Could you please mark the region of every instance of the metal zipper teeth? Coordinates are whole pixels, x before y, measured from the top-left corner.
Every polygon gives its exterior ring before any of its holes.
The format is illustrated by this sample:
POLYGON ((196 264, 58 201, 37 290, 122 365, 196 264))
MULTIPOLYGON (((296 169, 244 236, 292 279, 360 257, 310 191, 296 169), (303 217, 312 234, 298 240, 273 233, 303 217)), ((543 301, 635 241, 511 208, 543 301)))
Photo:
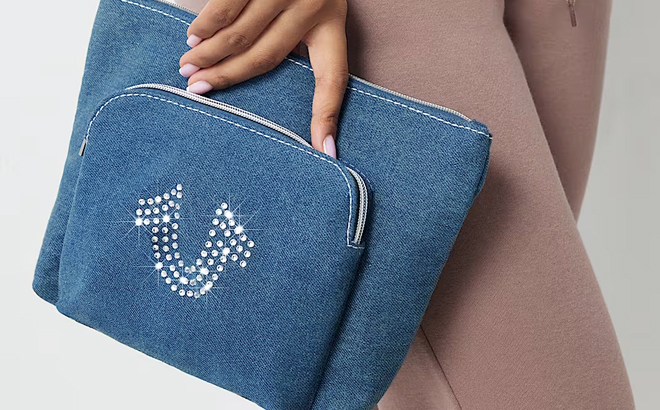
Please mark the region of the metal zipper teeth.
MULTIPOLYGON (((404 99, 418 103, 427 106, 442 110, 455 115, 467 121, 472 121, 472 119, 457 111, 447 107, 422 100, 400 93, 376 84, 357 76, 349 73, 349 77, 385 92, 390 93, 404 99)), ((198 15, 198 13, 175 3, 171 3, 165 0, 154 0, 156 1, 187 12, 196 16, 198 15)))
POLYGON ((405 99, 427 106, 439 109, 444 111, 455 115, 467 121, 472 121, 472 119, 457 111, 443 106, 422 100, 400 93, 379 85, 375 84, 364 79, 356 76, 352 74, 349 74, 349 77, 356 80, 378 89, 392 94, 404 99, 405 99))
POLYGON ((165 0, 155 0, 155 1, 174 7, 192 14, 197 15, 197 12, 196 12, 185 7, 165 0))
POLYGON ((293 139, 302 144, 310 146, 307 141, 294 132, 258 115, 229 104, 196 94, 187 91, 179 88, 167 85, 155 83, 146 83, 125 88, 128 90, 139 88, 147 88, 160 90, 175 94, 188 99, 226 111, 250 120, 261 124, 277 131, 293 139))
POLYGON ((355 230, 354 241, 356 244, 360 244, 366 221, 367 214, 368 202, 367 188, 365 183, 362 177, 356 171, 349 167, 346 167, 353 176, 358 186, 359 197, 359 201, 357 222, 355 230))
MULTIPOLYGON (((299 143, 311 148, 313 148, 306 140, 294 132, 258 115, 229 104, 196 94, 168 85, 152 83, 134 85, 125 89, 130 90, 141 88, 155 89, 171 93, 196 102, 231 113, 257 123, 263 125, 289 137, 299 143)), ((358 200, 358 214, 353 243, 360 244, 365 226, 368 206, 368 197, 366 184, 361 176, 354 170, 348 166, 344 165, 352 175, 357 184, 359 197, 358 200)), ((86 145, 88 136, 86 136, 81 147, 80 154, 82 154, 86 145)))

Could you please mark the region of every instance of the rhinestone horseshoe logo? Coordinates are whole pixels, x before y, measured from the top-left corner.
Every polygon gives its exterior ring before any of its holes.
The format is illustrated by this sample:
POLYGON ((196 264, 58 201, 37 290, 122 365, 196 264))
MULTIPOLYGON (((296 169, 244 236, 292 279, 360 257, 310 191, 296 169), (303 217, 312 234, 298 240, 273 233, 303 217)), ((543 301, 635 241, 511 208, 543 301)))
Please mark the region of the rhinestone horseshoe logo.
POLYGON ((208 294, 223 271, 232 263, 236 264, 241 268, 245 268, 252 253, 255 243, 248 236, 243 225, 236 221, 233 211, 227 203, 223 202, 213 216, 209 216, 210 220, 207 240, 203 244, 193 265, 186 265, 180 252, 178 241, 180 237, 181 207, 179 201, 183 196, 183 185, 178 183, 174 189, 152 198, 139 198, 134 225, 144 227, 151 233, 151 245, 155 261, 155 268, 159 275, 170 287, 171 291, 177 293, 181 296, 198 298, 208 294))

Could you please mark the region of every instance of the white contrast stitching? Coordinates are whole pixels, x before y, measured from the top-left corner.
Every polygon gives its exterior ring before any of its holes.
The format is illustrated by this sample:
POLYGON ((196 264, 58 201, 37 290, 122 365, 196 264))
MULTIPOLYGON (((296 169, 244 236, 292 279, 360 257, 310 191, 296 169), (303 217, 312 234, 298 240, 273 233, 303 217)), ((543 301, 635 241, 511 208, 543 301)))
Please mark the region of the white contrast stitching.
POLYGON ((361 177, 366 180, 369 186, 373 188, 373 184, 372 183, 366 175, 365 173, 364 173, 354 165, 351 163, 345 160, 341 160, 348 165, 360 174, 361 177))
POLYGON ((306 65, 292 59, 288 57, 286 57, 287 60, 303 67, 313 72, 313 69, 306 65))
POLYGON ((172 18, 189 26, 192 24, 184 20, 178 18, 170 14, 168 14, 162 11, 149 7, 142 4, 126 0, 119 0, 125 3, 137 6, 148 10, 153 11, 166 16, 172 18))
POLYGON ((165 99, 148 94, 122 94, 112 98, 102 105, 91 120, 88 126, 85 139, 89 139, 89 135, 92 125, 100 113, 107 105, 116 100, 123 97, 129 97, 133 96, 142 97, 147 97, 156 100, 169 103, 222 121, 255 133, 264 137, 291 147, 320 159, 336 167, 342 175, 348 188, 349 200, 349 218, 346 233, 346 242, 347 246, 358 249, 363 249, 364 247, 355 246, 350 243, 349 234, 352 221, 352 197, 351 188, 347 177, 343 170, 335 163, 314 153, 301 148, 272 136, 268 135, 256 130, 198 109, 165 99))
POLYGON ((399 102, 394 101, 389 99, 366 92, 353 87, 349 87, 349 88, 358 92, 364 94, 380 99, 387 101, 394 104, 399 105, 408 109, 415 112, 419 113, 451 126, 460 128, 468 130, 485 136, 491 139, 490 135, 481 131, 473 129, 469 127, 456 124, 432 115, 426 112, 408 106, 399 102))
MULTIPOLYGON (((415 112, 425 115, 436 120, 444 123, 448 125, 464 129, 486 136, 490 138, 490 135, 481 131, 468 127, 453 123, 443 119, 439 118, 428 113, 408 106, 402 103, 386 98, 364 91, 358 89, 353 87, 346 87, 350 89, 369 96, 389 102, 393 104, 401 106, 415 112)), ((313 72, 313 69, 306 65, 296 61, 286 56, 286 59, 309 70, 313 72)))
MULTIPOLYGON (((379 96, 363 91, 353 87, 347 87, 347 88, 372 97, 406 108, 412 111, 426 116, 451 126, 468 130, 478 134, 480 134, 492 139, 490 135, 481 131, 465 126, 459 125, 432 115, 432 114, 413 108, 399 102, 379 96)), ((190 26, 190 23, 174 16, 153 8, 127 0, 119 0, 125 3, 130 4, 149 10, 153 11, 174 19, 190 26)), ((284 57, 288 60, 313 72, 313 69, 306 65, 296 61, 288 57, 284 57)))

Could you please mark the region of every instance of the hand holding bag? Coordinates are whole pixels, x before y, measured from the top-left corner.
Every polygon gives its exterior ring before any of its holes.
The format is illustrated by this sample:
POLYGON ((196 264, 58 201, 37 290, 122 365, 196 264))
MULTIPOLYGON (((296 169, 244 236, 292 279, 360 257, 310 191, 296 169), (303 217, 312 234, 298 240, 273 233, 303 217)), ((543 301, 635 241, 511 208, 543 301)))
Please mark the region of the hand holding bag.
POLYGON ((68 157, 37 265, 32 288, 65 315, 186 372, 243 396, 268 409, 371 409, 382 396, 401 365, 456 236, 473 201, 483 185, 488 165, 491 136, 485 126, 452 110, 396 93, 352 76, 345 94, 338 131, 339 161, 311 148, 308 136, 314 79, 309 60, 291 53, 275 70, 204 97, 185 92, 186 79, 178 75, 178 59, 185 51, 186 30, 195 15, 155 0, 101 0, 90 44, 68 157))

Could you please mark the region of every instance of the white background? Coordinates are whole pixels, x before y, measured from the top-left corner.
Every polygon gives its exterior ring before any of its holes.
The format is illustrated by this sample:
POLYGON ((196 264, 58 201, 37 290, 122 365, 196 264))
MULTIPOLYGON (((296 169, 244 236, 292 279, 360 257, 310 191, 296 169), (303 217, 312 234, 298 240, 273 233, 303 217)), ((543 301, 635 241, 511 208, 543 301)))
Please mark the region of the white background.
MULTIPOLYGON (((0 121, 0 251, 2 266, 0 362, 0 406, 9 409, 153 409, 174 409, 202 406, 225 409, 258 409, 246 400, 150 358, 58 313, 54 307, 38 298, 31 289, 33 271, 50 211, 56 197, 73 121, 88 42, 97 2, 86 0, 55 1, 35 0, 3 4, 1 31, 3 39, 1 72, 4 83, 1 100, 0 121)), ((659 409, 660 376, 660 221, 660 145, 659 124, 660 62, 658 51, 660 3, 652 0, 615 1, 612 21, 601 122, 591 175, 579 226, 613 319, 639 409, 659 409)))

